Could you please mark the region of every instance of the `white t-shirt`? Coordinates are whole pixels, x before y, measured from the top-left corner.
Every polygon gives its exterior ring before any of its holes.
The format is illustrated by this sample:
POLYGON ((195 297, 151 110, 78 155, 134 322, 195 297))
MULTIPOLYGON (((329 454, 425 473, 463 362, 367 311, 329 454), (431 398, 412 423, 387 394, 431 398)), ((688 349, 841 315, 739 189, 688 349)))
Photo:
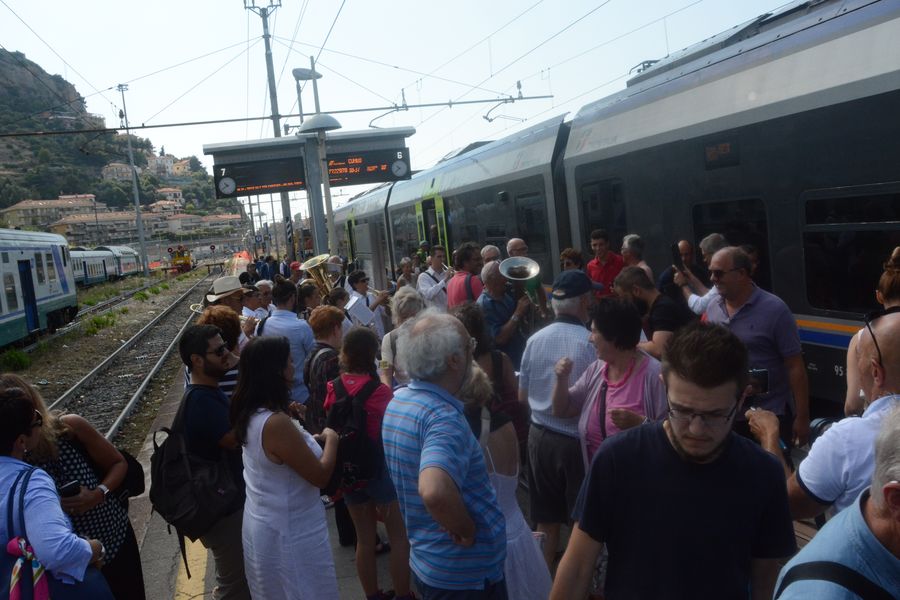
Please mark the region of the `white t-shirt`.
POLYGON ((900 394, 880 398, 868 406, 861 417, 848 417, 836 423, 814 442, 806 459, 801 462, 797 471, 797 482, 814 500, 824 505, 832 505, 836 513, 853 504, 862 491, 870 486, 874 470, 874 442, 879 432, 883 420, 895 408, 900 407, 900 394))

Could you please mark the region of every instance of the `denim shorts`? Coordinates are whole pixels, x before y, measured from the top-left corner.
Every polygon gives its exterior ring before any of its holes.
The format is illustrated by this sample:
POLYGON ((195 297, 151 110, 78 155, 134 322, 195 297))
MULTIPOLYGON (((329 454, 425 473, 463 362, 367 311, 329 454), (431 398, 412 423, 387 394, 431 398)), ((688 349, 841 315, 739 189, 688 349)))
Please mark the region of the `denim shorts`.
POLYGON ((397 499, 397 495, 386 465, 383 460, 376 476, 368 481, 365 487, 357 490, 346 492, 344 495, 344 499, 347 504, 351 506, 364 504, 371 501, 378 505, 386 505, 391 503, 397 499))

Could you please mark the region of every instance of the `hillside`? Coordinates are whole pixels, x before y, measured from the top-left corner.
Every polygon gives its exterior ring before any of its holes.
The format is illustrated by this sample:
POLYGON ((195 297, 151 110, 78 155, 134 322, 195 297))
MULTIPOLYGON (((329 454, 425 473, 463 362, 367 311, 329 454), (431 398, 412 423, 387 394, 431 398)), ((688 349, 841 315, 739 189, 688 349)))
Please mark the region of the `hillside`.
MULTIPOLYGON (((50 199, 62 194, 90 193, 112 208, 127 206, 133 202, 130 183, 101 180, 102 167, 111 162, 127 162, 127 142, 124 134, 71 133, 73 134, 0 138, 0 209, 24 199, 50 199)), ((0 130, 2 134, 39 131, 54 132, 105 128, 106 124, 103 117, 86 112, 84 99, 72 84, 59 75, 51 75, 20 52, 10 52, 0 49, 0 130)), ((189 183, 179 183, 186 200, 196 207, 211 211, 217 208, 233 209, 232 203, 220 206, 215 201, 211 178, 197 160, 193 160, 189 183)), ((140 195, 142 204, 148 204, 158 199, 154 190, 169 184, 146 172, 140 179, 140 195)), ((131 136, 136 166, 142 167, 147 165, 146 153, 155 151, 150 139, 131 136)))

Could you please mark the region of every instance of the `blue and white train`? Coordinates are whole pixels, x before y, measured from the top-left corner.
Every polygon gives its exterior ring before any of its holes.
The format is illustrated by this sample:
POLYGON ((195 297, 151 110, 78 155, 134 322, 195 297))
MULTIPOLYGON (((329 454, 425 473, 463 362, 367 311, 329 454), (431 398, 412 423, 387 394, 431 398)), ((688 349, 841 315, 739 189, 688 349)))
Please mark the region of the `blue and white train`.
POLYGON ((141 271, 139 254, 131 248, 126 246, 100 246, 92 250, 81 248, 72 248, 71 253, 76 285, 87 286, 136 274, 141 271))
POLYGON ((53 330, 71 321, 77 313, 76 287, 68 245, 65 238, 55 234, 4 229, 0 229, 0 279, 2 286, 0 297, 0 347, 43 331, 53 330))

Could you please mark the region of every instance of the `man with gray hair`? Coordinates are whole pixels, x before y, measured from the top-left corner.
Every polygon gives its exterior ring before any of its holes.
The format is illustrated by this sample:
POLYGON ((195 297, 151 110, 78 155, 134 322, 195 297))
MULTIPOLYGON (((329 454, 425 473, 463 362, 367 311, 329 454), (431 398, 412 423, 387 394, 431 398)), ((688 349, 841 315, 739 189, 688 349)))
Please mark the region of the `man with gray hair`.
POLYGON ((519 380, 519 401, 529 405, 531 410, 531 425, 528 441, 528 475, 531 518, 538 530, 547 536, 544 546, 544 556, 552 572, 559 539, 560 524, 568 523, 584 477, 584 466, 578 428, 578 417, 562 418, 553 416, 552 403, 556 363, 566 356, 574 362, 572 372, 582 374, 596 358, 596 352, 589 340, 589 332, 586 326, 591 296, 596 287, 582 270, 569 270, 561 273, 554 282, 551 294, 552 307, 556 315, 555 320, 529 338, 522 359, 519 380))
POLYGON ((524 294, 517 302, 507 287, 506 278, 500 273, 498 261, 486 262, 481 272, 484 289, 476 302, 482 310, 489 334, 494 343, 495 348, 507 354, 511 359, 516 370, 520 368, 521 360, 525 345, 525 338, 519 327, 520 321, 526 316, 531 304, 529 298, 524 294))
POLYGON ((645 244, 641 237, 636 234, 629 234, 623 237, 621 252, 625 267, 632 266, 641 268, 647 275, 651 282, 653 281, 653 271, 643 259, 643 255, 645 244))
MULTIPOLYGON (((674 283, 680 287, 690 309, 696 314, 701 315, 705 312, 708 306, 718 294, 717 286, 711 285, 708 289, 703 283, 689 268, 682 271, 674 266, 674 283)), ((727 247, 728 243, 724 236, 718 233, 712 233, 703 238, 699 244, 703 261, 708 267, 714 254, 723 248, 727 247)))
POLYGON ((481 252, 482 260, 485 265, 493 261, 498 261, 501 259, 501 255, 500 250, 497 246, 488 244, 482 247, 481 252))
POLYGON ((410 565, 415 582, 425 600, 452 599, 507 600, 504 566, 506 551, 505 521, 488 476, 482 451, 465 418, 463 404, 455 397, 471 376, 474 344, 460 321, 452 316, 438 313, 432 309, 423 314, 400 338, 398 347, 400 363, 411 377, 409 385, 397 390, 385 413, 382 426, 382 437, 387 465, 396 490, 410 542, 410 565))
POLYGON ((874 444, 874 474, 870 487, 862 492, 852 505, 827 522, 806 547, 782 568, 776 588, 775 599, 796 600, 811 598, 826 600, 850 598, 879 599, 897 598, 897 593, 900 588, 900 410, 895 409, 885 417, 874 444))

